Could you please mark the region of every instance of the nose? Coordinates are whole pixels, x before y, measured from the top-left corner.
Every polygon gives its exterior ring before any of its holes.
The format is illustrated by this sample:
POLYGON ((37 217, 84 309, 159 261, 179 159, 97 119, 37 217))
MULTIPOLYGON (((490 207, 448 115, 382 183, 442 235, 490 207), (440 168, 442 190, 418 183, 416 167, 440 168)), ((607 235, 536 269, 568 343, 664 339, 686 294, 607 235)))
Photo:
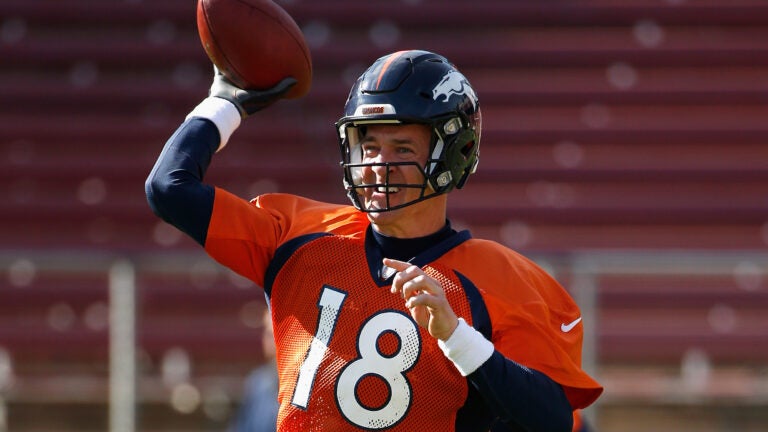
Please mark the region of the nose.
POLYGON ((393 172, 395 168, 395 165, 387 165, 394 160, 394 152, 386 147, 383 147, 380 151, 371 161, 374 165, 371 167, 374 172, 381 177, 385 176, 387 172, 393 172))
POLYGON ((383 181, 384 179, 388 178, 390 173, 394 172, 396 166, 392 165, 389 165, 387 159, 378 157, 373 161, 375 165, 371 166, 371 170, 377 178, 383 181))

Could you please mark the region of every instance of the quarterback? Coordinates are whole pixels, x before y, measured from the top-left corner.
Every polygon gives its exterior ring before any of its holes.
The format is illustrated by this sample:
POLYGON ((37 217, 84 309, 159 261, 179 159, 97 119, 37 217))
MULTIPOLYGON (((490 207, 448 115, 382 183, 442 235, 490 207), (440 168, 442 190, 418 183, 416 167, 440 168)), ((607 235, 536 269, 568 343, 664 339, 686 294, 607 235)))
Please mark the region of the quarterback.
POLYGON ((353 85, 341 119, 336 123, 345 189, 351 205, 329 204, 289 194, 266 194, 248 201, 202 180, 214 154, 223 148, 242 120, 275 102, 296 82, 289 78, 268 90, 241 90, 216 72, 209 96, 194 108, 166 144, 146 182, 146 194, 152 211, 199 242, 212 258, 263 287, 272 313, 279 383, 277 431, 571 431, 575 411, 590 405, 602 393, 602 387, 581 369, 582 324, 580 310, 565 290, 536 264, 506 247, 453 229, 447 216, 447 193, 462 186, 477 168, 481 129, 481 113, 478 97, 467 79, 447 59, 435 53, 415 50, 396 52, 376 60, 353 85))

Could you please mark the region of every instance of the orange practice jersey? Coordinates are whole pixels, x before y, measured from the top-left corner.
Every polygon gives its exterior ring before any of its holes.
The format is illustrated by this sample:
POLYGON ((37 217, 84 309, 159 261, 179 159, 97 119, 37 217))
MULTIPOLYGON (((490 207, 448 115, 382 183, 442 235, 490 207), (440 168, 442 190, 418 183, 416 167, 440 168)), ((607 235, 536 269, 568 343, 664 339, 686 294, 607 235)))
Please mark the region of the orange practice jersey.
MULTIPOLYGON (((405 431, 424 430, 451 431, 469 390, 467 381, 443 354, 434 338, 412 320, 402 298, 389 292, 392 274, 382 267, 380 252, 371 244, 367 216, 352 207, 321 203, 290 195, 278 194, 263 195, 250 203, 218 188, 206 241, 206 251, 219 262, 264 287, 270 300, 277 350, 277 361, 280 380, 278 431, 330 430, 335 431, 381 430, 405 431)), ((601 392, 601 386, 580 369, 582 326, 577 324, 581 312, 563 288, 531 261, 493 242, 474 239, 463 231, 424 252, 411 261, 441 283, 456 314, 485 334, 505 357, 544 373, 563 386, 574 410, 591 404, 601 392)))

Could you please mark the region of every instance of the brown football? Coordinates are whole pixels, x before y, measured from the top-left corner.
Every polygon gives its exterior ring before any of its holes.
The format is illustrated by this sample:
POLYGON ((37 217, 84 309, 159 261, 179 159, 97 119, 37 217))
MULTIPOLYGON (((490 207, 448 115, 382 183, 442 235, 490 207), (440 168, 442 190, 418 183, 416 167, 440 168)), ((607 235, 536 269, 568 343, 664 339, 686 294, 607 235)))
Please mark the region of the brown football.
POLYGON ((247 89, 266 89, 272 87, 288 76, 295 78, 298 82, 284 97, 289 98, 297 98, 306 95, 311 87, 312 75, 312 65, 310 53, 302 32, 294 20, 282 7, 269 0, 198 0, 197 9, 197 22, 199 37, 207 55, 224 75, 239 87, 247 89))

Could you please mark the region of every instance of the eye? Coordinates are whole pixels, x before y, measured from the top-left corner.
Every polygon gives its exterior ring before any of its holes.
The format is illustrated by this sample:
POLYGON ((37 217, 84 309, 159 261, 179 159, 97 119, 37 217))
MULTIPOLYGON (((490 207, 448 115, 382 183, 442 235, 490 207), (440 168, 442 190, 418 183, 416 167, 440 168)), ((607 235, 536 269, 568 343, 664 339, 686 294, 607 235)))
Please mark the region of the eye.
POLYGON ((367 142, 362 144, 362 151, 364 156, 367 157, 374 157, 378 154, 380 150, 379 146, 375 144, 370 142, 367 142))

